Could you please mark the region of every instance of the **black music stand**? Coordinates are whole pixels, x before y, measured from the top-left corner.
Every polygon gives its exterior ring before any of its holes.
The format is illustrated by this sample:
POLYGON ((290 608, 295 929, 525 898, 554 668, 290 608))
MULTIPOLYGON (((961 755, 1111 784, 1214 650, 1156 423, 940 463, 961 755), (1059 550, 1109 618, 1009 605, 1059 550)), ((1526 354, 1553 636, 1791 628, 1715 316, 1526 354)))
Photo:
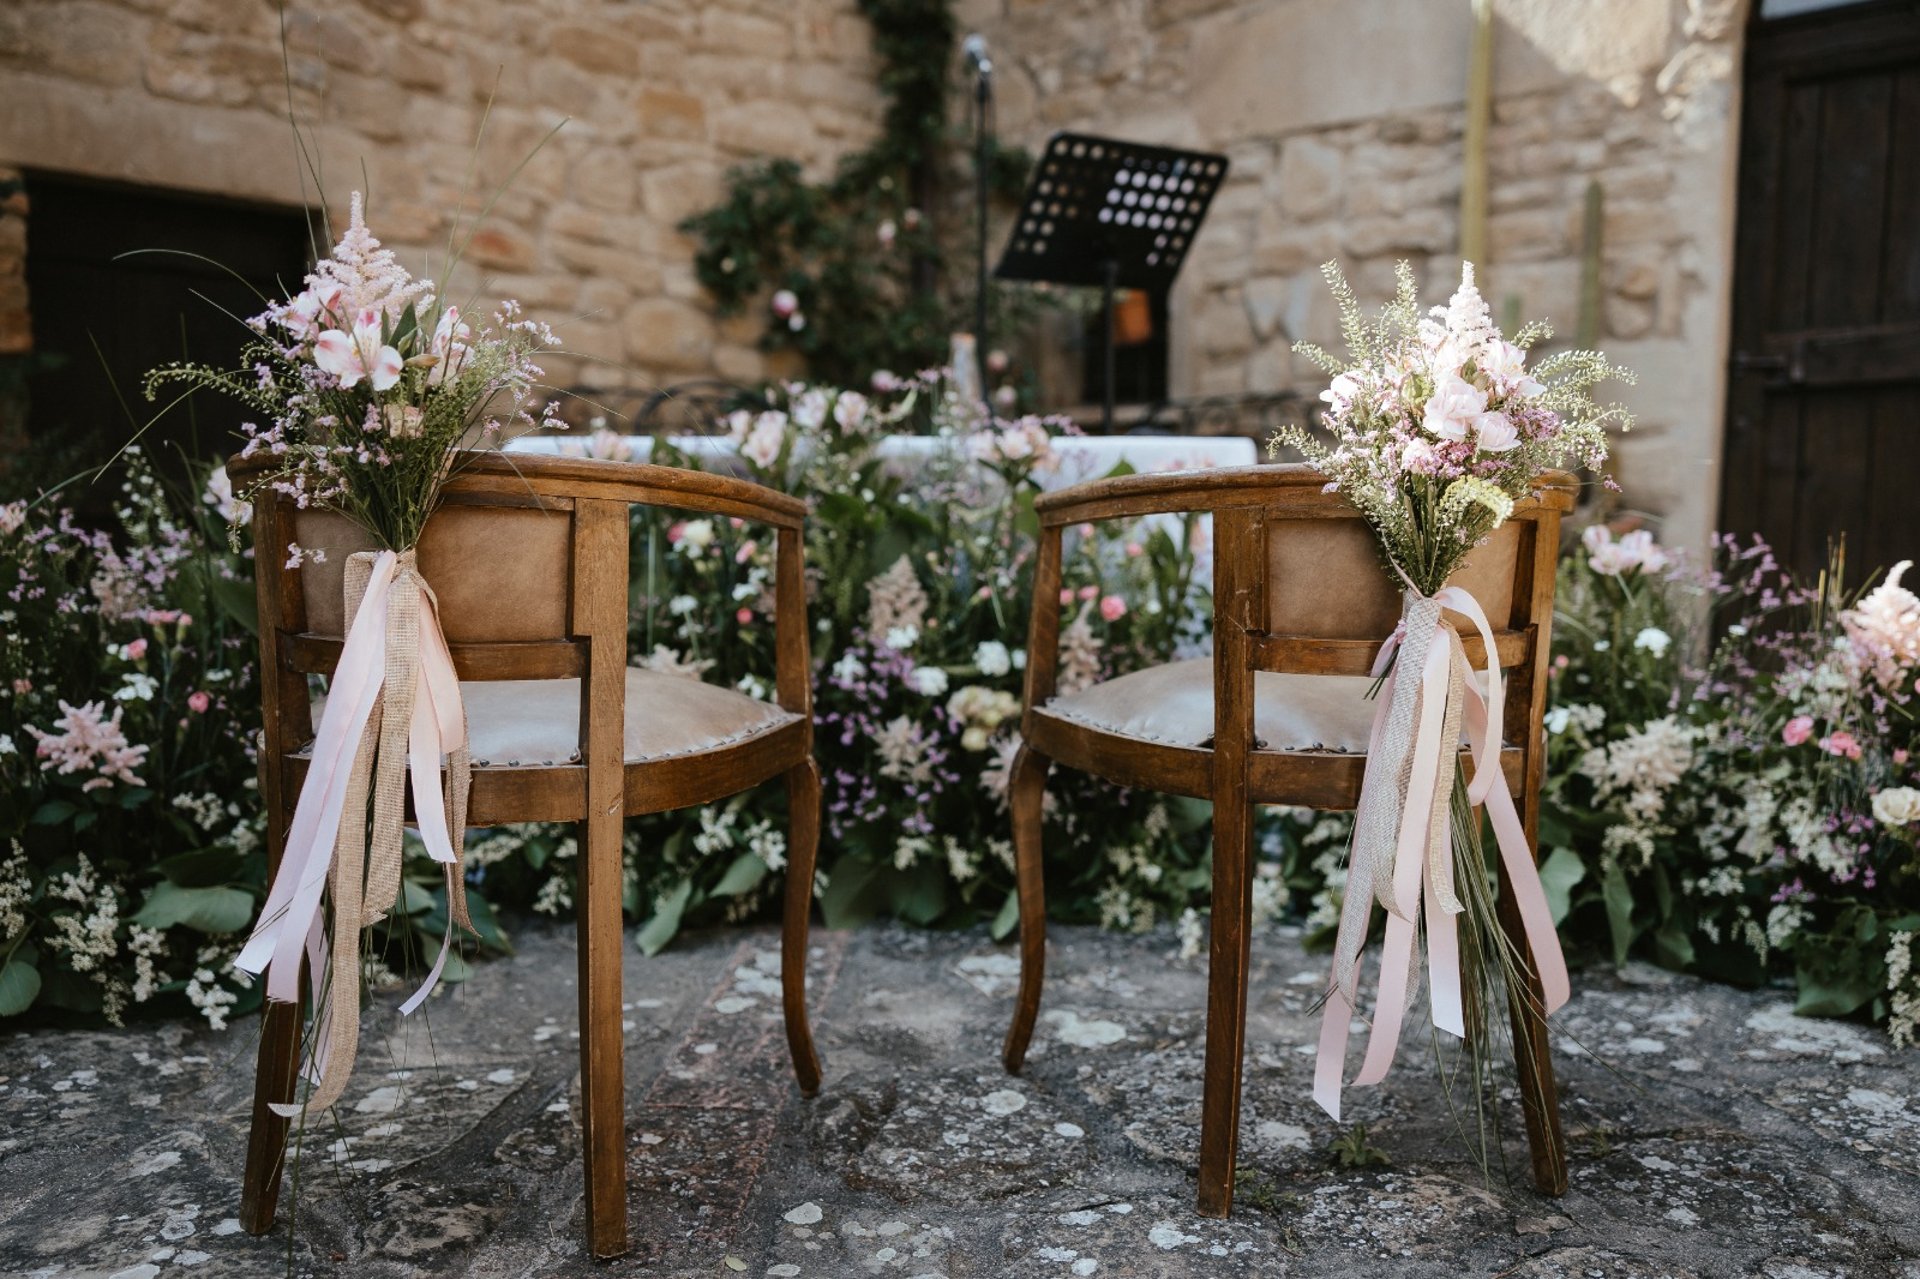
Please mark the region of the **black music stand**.
POLYGON ((1058 133, 1051 138, 1033 173, 1008 245, 995 271, 996 278, 1102 288, 1105 334, 1102 430, 1111 433, 1114 395, 1113 293, 1120 287, 1165 291, 1174 280, 1230 163, 1224 155, 1188 151, 1074 133, 1058 133))

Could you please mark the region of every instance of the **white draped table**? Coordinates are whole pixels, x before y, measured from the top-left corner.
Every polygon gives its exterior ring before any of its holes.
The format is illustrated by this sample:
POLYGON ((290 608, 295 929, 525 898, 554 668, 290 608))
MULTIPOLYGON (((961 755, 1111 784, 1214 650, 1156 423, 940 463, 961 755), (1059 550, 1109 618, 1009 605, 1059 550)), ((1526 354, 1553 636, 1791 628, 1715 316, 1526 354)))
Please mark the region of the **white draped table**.
MULTIPOLYGON (((1044 489, 1053 490, 1105 475, 1123 461, 1140 473, 1250 465, 1259 460, 1255 442, 1244 437, 1130 436, 1063 436, 1053 439, 1056 463, 1037 477, 1044 489)), ((907 464, 964 446, 958 439, 915 435, 896 435, 883 438, 878 449, 880 458, 907 464)), ((704 459, 732 458, 737 447, 723 436, 673 436, 667 441, 682 452, 704 459)), ((527 436, 509 442, 507 450, 533 453, 562 454, 579 450, 586 443, 584 436, 527 436)), ((620 437, 634 461, 646 461, 652 453, 654 436, 632 435, 620 437)))

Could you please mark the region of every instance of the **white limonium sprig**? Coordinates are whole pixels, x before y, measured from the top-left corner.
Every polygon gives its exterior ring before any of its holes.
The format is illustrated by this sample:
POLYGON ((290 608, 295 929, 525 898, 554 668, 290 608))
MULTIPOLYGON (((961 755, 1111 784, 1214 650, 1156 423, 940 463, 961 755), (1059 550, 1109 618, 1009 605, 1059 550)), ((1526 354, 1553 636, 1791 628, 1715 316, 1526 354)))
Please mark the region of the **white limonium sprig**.
POLYGON ((1293 348, 1330 373, 1320 432, 1294 426, 1277 433, 1269 448, 1292 447, 1329 477, 1328 490, 1343 492, 1373 525, 1392 564, 1425 594, 1438 590, 1472 547, 1503 522, 1543 471, 1574 463, 1598 470, 1606 461, 1609 428, 1630 429, 1633 418, 1622 406, 1596 404, 1591 389, 1609 377, 1632 383, 1633 375, 1594 351, 1566 351, 1528 367, 1529 349, 1552 335, 1545 323, 1529 323, 1509 340, 1500 333, 1475 283, 1472 263, 1463 263, 1461 284, 1447 304, 1423 316, 1411 267, 1398 264, 1396 296, 1372 318, 1363 313, 1337 262, 1322 268, 1338 304, 1348 361, 1307 342, 1293 348))
MULTIPOLYGON (((301 292, 245 321, 255 336, 234 370, 180 362, 151 370, 144 385, 150 402, 166 384, 213 389, 232 396, 261 416, 245 426, 245 455, 267 454, 274 462, 255 486, 284 493, 301 506, 331 508, 360 524, 388 547, 402 551, 415 544, 462 446, 496 446, 503 436, 539 426, 558 426, 553 403, 536 403, 543 371, 536 360, 559 343, 545 323, 522 316, 517 302, 503 301, 486 322, 439 298, 432 281, 414 278, 370 232, 360 194, 353 194, 349 226, 330 256, 317 261, 301 292)), ((241 524, 247 505, 228 483, 223 500, 241 524)))

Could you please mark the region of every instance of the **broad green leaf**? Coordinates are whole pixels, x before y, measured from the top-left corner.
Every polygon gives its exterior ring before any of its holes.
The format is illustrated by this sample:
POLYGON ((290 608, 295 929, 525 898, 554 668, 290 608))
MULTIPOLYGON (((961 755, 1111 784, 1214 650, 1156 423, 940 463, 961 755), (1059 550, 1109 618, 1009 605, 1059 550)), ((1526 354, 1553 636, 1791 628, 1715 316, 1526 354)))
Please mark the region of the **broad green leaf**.
POLYGON ((33 949, 24 945, 14 951, 0 967, 0 1017, 19 1015, 31 1007, 41 990, 41 976, 31 960, 33 949))
POLYGON ((254 897, 243 890, 224 886, 186 887, 163 880, 152 889, 133 922, 161 931, 181 924, 206 933, 233 933, 247 928, 254 914, 254 897))
POLYGON ((732 863, 719 882, 711 891, 712 896, 737 896, 751 890, 763 880, 768 872, 768 866, 756 855, 749 852, 742 854, 732 863))
POLYGON ((69 801, 57 798, 48 800, 39 806, 29 820, 32 825, 56 825, 65 821, 78 811, 78 806, 69 801))
POLYGON ((402 879, 398 906, 400 913, 411 915, 430 911, 434 909, 437 903, 435 890, 412 879, 402 879))
POLYGON ((851 857, 842 857, 829 874, 827 885, 820 898, 823 921, 828 928, 839 929, 854 926, 873 916, 877 911, 882 899, 878 881, 878 866, 873 862, 851 857))
POLYGON ((216 603, 227 617, 250 633, 258 632, 257 600, 253 583, 249 580, 235 580, 211 573, 209 581, 209 591, 216 603))
POLYGON ((1555 847, 1539 866, 1539 874, 1553 921, 1557 927, 1571 911, 1571 890, 1585 877, 1585 867, 1576 853, 1566 847, 1555 847))
POLYGON ((160 862, 159 868, 169 881, 182 887, 194 888, 229 884, 239 876, 240 858, 229 849, 214 847, 177 854, 160 862))
POLYGON ((889 890, 891 904, 896 914, 912 923, 924 926, 932 924, 947 910, 948 879, 944 865, 934 861, 924 861, 895 876, 889 890))
POLYGON ((1675 923, 1669 922, 1662 925, 1651 934, 1655 960, 1663 966, 1678 970, 1686 970, 1694 964, 1695 950, 1687 931, 1675 923))
POLYGON ((1616 966, 1624 964, 1635 937, 1632 915, 1634 903, 1631 890, 1624 872, 1618 864, 1608 866, 1602 877, 1602 893, 1607 915, 1612 944, 1613 960, 1616 966))
POLYGON ((1017 926, 1019 918, 1019 901, 1017 891, 1009 891, 1005 901, 990 925, 990 934, 994 940, 1001 940, 1008 936, 1017 926))
POLYGON ((692 881, 683 879, 667 894, 658 900, 656 911, 639 930, 637 941, 643 952, 650 956, 656 954, 670 942, 678 930, 693 889, 692 881))

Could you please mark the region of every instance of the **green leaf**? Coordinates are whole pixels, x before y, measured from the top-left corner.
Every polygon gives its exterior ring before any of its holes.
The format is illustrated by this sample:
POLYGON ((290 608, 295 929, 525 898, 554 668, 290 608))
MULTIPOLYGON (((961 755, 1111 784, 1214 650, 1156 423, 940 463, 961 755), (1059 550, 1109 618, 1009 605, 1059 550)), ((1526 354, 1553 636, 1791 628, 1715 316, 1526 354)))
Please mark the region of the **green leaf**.
POLYGON ((64 799, 49 799, 38 807, 29 820, 32 825, 56 825, 65 821, 78 811, 78 806, 64 799))
POLYGON ((820 898, 823 921, 828 928, 837 929, 852 927, 872 917, 878 910, 883 900, 877 865, 873 862, 851 857, 842 857, 829 874, 827 885, 820 898))
POLYGON ((1121 460, 1110 469, 1103 478, 1111 479, 1136 474, 1136 468, 1129 462, 1121 460))
POLYGON ((768 868, 758 855, 749 852, 739 855, 711 891, 712 896, 738 896, 751 890, 763 880, 768 872, 768 868))
POLYGON ((1816 959, 1796 966, 1796 978, 1798 989, 1795 1011, 1798 1015, 1813 1017, 1839 1017, 1849 1015, 1868 1002, 1878 993, 1879 982, 1870 974, 1856 970, 1848 971, 1836 965, 1816 959))
POLYGON ((1678 970, 1690 969, 1695 960, 1695 950, 1691 939, 1686 930, 1675 923, 1667 922, 1654 931, 1652 937, 1655 960, 1663 966, 1678 970))
POLYGON ((650 956, 655 955, 669 943, 677 932, 683 915, 692 893, 693 885, 691 879, 683 879, 667 894, 658 900, 655 912, 639 930, 637 941, 643 952, 650 956))
POLYGON ((411 915, 432 911, 437 903, 434 889, 409 878, 402 880, 398 906, 400 913, 411 915))
POLYGON ((177 854, 160 862, 159 869, 173 883, 182 887, 194 888, 229 884, 238 876, 240 859, 231 849, 212 847, 177 854))
POLYGON ((1005 901, 990 925, 990 935, 996 941, 1001 940, 1008 936, 1018 924, 1019 916, 1019 901, 1017 891, 1009 891, 1005 901))
POLYGON ((1607 915, 1612 944, 1613 961, 1616 966, 1624 964, 1635 937, 1635 932, 1632 917, 1634 903, 1631 890, 1624 872, 1617 863, 1607 867, 1602 878, 1602 893, 1607 915))
POLYGON ((918 863, 905 872, 896 874, 889 889, 890 904, 897 915, 917 925, 925 926, 934 923, 947 909, 948 878, 944 864, 930 860, 918 863))
POLYGON ((1553 921, 1557 927, 1571 911, 1571 891, 1585 877, 1585 867, 1576 853, 1566 847, 1555 847, 1539 866, 1539 873, 1553 921))
POLYGON ((232 933, 247 928, 254 913, 254 897, 243 890, 224 886, 187 887, 163 880, 153 888, 132 922, 161 931, 182 925, 207 933, 232 933))
POLYGON ((257 632, 257 602, 254 585, 250 580, 234 580, 212 572, 209 576, 209 593, 222 612, 231 620, 250 633, 257 632))
POLYGON ((33 962, 38 954, 32 946, 23 944, 14 950, 0 968, 0 1017, 19 1015, 31 1007, 41 990, 41 977, 33 962))
POLYGON ((499 923, 495 912, 489 901, 470 885, 466 897, 469 915, 481 945, 495 952, 508 955, 514 953, 510 939, 499 923))

